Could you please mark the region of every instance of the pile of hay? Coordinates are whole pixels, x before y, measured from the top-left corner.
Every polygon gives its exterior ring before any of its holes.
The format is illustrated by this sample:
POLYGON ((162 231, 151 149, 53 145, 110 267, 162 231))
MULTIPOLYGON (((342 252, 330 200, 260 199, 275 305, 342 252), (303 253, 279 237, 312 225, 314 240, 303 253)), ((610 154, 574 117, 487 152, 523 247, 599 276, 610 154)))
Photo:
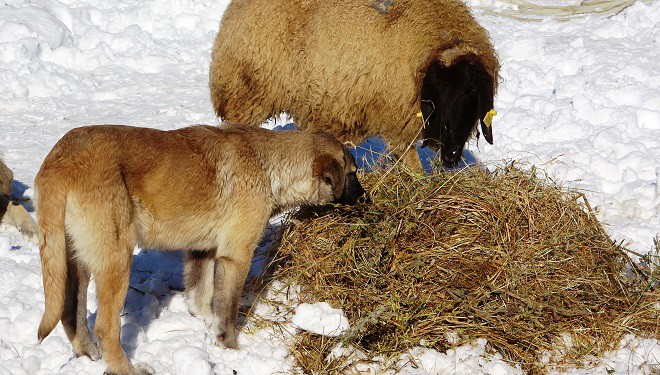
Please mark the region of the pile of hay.
POLYGON ((298 363, 306 372, 342 372, 348 363, 326 361, 327 354, 338 343, 351 344, 371 356, 395 357, 412 347, 422 345, 444 351, 450 347, 449 337, 459 335, 459 345, 481 337, 487 338, 492 348, 530 372, 544 372, 539 360, 544 353, 554 353, 562 333, 571 335, 573 346, 565 349, 564 360, 573 363, 587 355, 597 355, 611 348, 627 333, 660 338, 660 315, 654 306, 660 297, 654 289, 655 276, 639 265, 632 265, 625 252, 606 235, 581 194, 564 190, 529 171, 506 167, 491 174, 476 168, 459 172, 419 176, 400 168, 387 173, 377 172, 360 177, 367 190, 372 190, 372 202, 352 207, 330 207, 321 212, 300 211, 280 238, 279 254, 287 261, 275 276, 301 286, 303 298, 312 301, 326 301, 344 311, 353 326, 337 339, 304 334, 294 350, 298 363))

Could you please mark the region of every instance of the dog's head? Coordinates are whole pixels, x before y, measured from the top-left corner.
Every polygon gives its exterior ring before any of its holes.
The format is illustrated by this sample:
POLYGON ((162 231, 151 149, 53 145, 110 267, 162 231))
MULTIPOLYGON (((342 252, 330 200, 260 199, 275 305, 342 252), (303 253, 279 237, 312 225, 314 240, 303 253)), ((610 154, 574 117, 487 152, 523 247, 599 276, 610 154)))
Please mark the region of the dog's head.
POLYGON ((328 149, 321 152, 314 158, 313 169, 313 177, 317 179, 319 199, 321 204, 330 203, 354 204, 364 195, 365 191, 358 180, 356 175, 357 169, 356 163, 352 154, 348 151, 347 147, 339 142, 331 136, 326 134, 320 134, 324 137, 332 137, 332 151, 328 149))

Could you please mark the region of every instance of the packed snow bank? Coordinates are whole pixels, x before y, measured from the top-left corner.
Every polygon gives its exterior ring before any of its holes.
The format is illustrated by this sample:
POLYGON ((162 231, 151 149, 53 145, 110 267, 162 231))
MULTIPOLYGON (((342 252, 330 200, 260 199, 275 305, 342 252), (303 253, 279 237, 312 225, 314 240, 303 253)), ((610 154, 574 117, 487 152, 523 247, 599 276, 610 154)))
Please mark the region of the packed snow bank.
POLYGON ((652 238, 660 232, 660 111, 660 65, 656 57, 660 42, 660 7, 638 3, 619 15, 603 19, 591 17, 560 23, 549 21, 531 25, 501 19, 482 19, 493 37, 502 62, 502 77, 496 105, 501 115, 494 124, 495 147, 482 146, 476 154, 481 161, 508 159, 525 160, 546 170, 564 184, 584 191, 614 239, 631 241, 631 247, 645 253, 652 248, 652 238), (511 36, 510 24, 522 27, 511 36))

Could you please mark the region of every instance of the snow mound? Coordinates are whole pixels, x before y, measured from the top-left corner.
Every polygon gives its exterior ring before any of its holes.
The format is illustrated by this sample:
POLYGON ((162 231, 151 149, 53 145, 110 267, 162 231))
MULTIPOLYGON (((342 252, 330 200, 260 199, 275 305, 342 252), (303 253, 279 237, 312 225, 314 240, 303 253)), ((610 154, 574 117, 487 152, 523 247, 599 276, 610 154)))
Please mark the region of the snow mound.
POLYGON ((295 314, 292 318, 292 322, 301 329, 320 335, 333 336, 338 336, 350 327, 348 320, 344 315, 341 309, 332 308, 327 302, 319 302, 313 304, 303 303, 296 307, 295 314))

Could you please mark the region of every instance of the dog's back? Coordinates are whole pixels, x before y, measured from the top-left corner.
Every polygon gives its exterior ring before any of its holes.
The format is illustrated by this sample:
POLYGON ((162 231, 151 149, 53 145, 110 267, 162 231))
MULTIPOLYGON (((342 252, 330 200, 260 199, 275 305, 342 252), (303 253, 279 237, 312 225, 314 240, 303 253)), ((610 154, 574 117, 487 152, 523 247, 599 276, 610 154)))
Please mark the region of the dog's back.
MULTIPOLYGON (((231 141, 232 133, 221 129, 217 132, 213 127, 199 126, 170 131, 122 126, 92 126, 73 129, 61 139, 46 158, 35 180, 35 186, 40 196, 37 209, 40 223, 51 223, 51 208, 60 207, 52 213, 65 212, 66 228, 81 246, 84 239, 101 228, 116 227, 114 220, 126 220, 136 227, 137 242, 143 245, 164 249, 193 248, 206 248, 212 245, 204 242, 194 243, 195 239, 201 237, 193 232, 208 232, 213 224, 208 216, 226 211, 221 206, 238 203, 233 201, 234 192, 244 190, 243 182, 262 187, 267 186, 262 167, 249 164, 255 163, 254 152, 243 139, 231 141), (172 227, 177 229, 178 237, 169 236, 172 227), (241 180, 234 178, 238 170, 241 174, 241 180), (48 191, 48 198, 44 199, 44 190, 48 191), (66 203, 62 212, 63 199, 66 203)), ((270 192, 263 190, 260 195, 268 197, 270 192)), ((88 239, 93 243, 99 243, 93 238, 88 239)))

